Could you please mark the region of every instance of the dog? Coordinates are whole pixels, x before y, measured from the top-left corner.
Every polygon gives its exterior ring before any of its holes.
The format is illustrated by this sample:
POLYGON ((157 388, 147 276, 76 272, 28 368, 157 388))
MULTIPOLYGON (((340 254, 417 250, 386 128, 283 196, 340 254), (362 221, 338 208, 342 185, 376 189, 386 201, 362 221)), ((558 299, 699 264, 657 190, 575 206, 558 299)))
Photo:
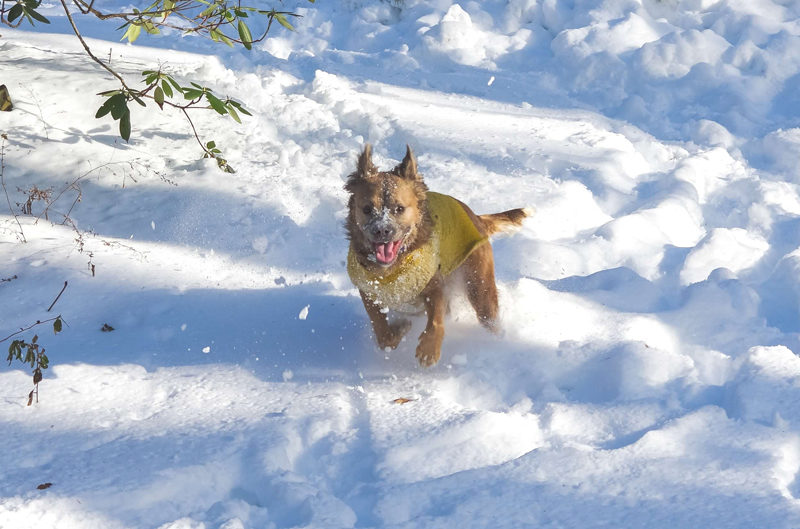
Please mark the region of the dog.
POLYGON ((414 154, 408 145, 403 161, 390 171, 380 171, 373 165, 371 145, 367 144, 357 159, 356 170, 347 177, 345 188, 349 194, 348 211, 345 227, 349 242, 347 268, 350 279, 358 289, 373 329, 377 343, 384 350, 396 348, 412 324, 406 318, 390 323, 387 314, 390 310, 407 313, 426 311, 427 324, 418 341, 415 355, 421 366, 433 366, 439 361, 444 332, 444 318, 447 307, 445 286, 454 280, 463 280, 468 298, 481 324, 491 332, 497 332, 498 300, 494 274, 494 259, 489 237, 496 233, 516 229, 533 211, 529 208, 520 208, 489 215, 477 215, 465 204, 450 196, 429 191, 418 169, 414 154))

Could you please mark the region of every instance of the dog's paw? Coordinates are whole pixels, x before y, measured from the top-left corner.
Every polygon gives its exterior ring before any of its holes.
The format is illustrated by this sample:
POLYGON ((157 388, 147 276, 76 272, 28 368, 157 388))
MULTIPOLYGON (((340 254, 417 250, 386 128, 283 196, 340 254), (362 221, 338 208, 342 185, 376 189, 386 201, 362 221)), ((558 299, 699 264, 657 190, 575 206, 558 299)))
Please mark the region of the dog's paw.
POLYGON ((493 334, 499 336, 501 333, 502 329, 498 321, 495 319, 485 318, 487 319, 478 319, 483 327, 493 334))
POLYGON ((378 344, 381 349, 394 349, 401 343, 402 339, 411 327, 411 322, 408 320, 400 320, 388 326, 389 331, 386 335, 378 337, 378 344))
POLYGON ((424 367, 429 367, 434 365, 440 360, 440 351, 442 339, 434 334, 424 332, 419 339, 419 343, 416 350, 416 357, 420 365, 424 367))

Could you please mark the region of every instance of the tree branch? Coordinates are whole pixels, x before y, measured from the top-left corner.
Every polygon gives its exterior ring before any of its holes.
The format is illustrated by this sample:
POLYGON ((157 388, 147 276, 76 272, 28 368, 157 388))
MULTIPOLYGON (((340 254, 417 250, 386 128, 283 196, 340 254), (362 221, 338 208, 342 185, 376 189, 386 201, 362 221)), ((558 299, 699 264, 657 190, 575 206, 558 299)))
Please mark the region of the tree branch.
POLYGON ((59 0, 64 9, 67 18, 73 30, 89 57, 116 78, 117 78, 124 88, 130 90, 124 79, 124 78, 107 65, 93 54, 87 43, 86 43, 76 25, 67 5, 65 0, 59 0))
POLYGON ((36 322, 13 333, 0 340, 0 343, 4 342, 11 338, 15 336, 23 333, 39 325, 45 324, 57 320, 61 318, 61 315, 45 320, 37 320, 36 322))

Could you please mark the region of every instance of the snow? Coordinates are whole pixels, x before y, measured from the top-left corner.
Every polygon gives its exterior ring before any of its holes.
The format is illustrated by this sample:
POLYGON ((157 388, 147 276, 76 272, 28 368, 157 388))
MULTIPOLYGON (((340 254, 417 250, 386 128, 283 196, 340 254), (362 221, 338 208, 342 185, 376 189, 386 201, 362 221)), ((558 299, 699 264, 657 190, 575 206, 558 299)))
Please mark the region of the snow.
POLYGON ((352 1, 284 2, 305 16, 248 52, 173 34, 121 44, 115 26, 80 17, 78 23, 96 52, 132 79, 160 62, 180 80, 196 80, 244 102, 253 114, 240 125, 204 112, 193 115, 201 137, 215 140, 237 173, 221 174, 213 160, 203 159, 182 116, 133 106, 131 143, 118 139, 116 122, 93 117, 113 79, 86 58, 54 2, 43 8, 53 25, 1 30, 0 83, 7 84, 16 110, 0 115, 0 132, 7 134, 4 175, 12 205, 33 185, 62 194, 45 219, 40 201, 18 219, 0 207, 0 338, 38 320, 63 315, 63 333, 35 329, 50 358, 36 405, 26 407, 31 374, 17 362, 0 371, 0 528, 141 528, 166 529, 500 527, 796 527, 800 525, 800 163, 800 17, 796 4, 769 0, 624 0, 352 1), (365 142, 372 142, 376 166, 392 167, 411 145, 430 189, 453 194, 481 214, 530 205, 537 211, 518 233, 494 240, 502 332, 491 336, 479 326, 462 294, 450 306, 441 363, 427 370, 417 366, 413 353, 422 318, 395 352, 376 347, 361 301, 346 275, 345 180, 365 142), (46 310, 66 280, 69 285, 50 313, 46 310), (67 212, 82 236, 62 216, 67 212))

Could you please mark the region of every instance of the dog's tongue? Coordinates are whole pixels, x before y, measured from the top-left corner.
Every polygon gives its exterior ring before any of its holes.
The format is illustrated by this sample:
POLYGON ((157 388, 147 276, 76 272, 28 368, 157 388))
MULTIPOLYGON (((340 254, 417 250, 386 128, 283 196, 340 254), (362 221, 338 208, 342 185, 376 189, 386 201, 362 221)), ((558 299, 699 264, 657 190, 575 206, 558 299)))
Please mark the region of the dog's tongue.
POLYGON ((402 240, 397 241, 382 243, 375 243, 375 252, 376 258, 380 263, 387 264, 392 263, 396 257, 402 240))

